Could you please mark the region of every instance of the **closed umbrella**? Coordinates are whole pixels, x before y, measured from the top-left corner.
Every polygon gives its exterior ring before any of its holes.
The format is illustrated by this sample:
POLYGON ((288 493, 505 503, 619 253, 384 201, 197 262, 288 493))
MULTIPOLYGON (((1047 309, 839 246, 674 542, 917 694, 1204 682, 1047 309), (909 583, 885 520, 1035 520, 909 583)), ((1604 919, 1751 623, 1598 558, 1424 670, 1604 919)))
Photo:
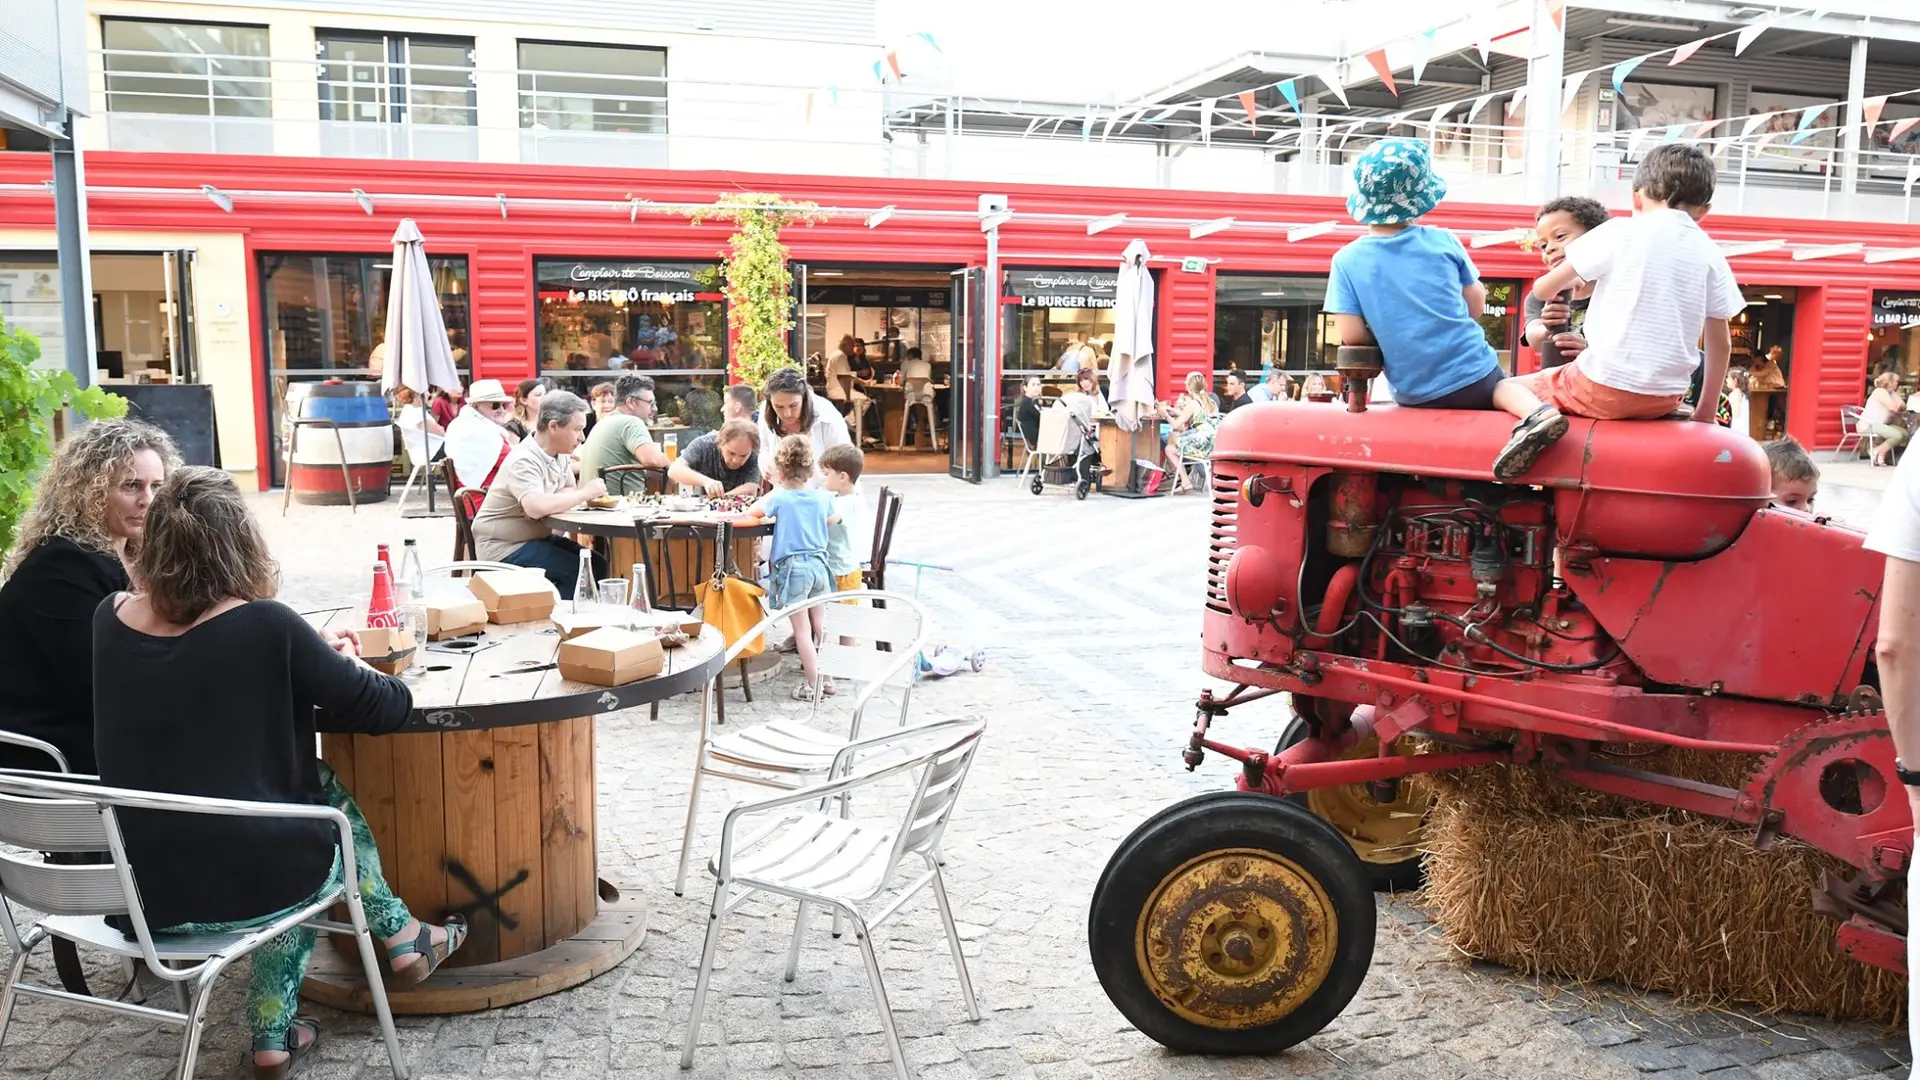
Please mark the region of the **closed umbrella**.
POLYGON ((1155 409, 1153 362, 1154 285, 1147 264, 1149 253, 1143 240, 1133 239, 1124 250, 1118 275, 1113 313, 1115 324, 1109 367, 1109 404, 1118 425, 1132 431, 1155 409))
POLYGON ((394 248, 385 334, 382 389, 389 392, 401 384, 409 387, 424 398, 436 387, 457 391, 461 386, 420 231, 412 219, 403 219, 393 237, 394 248))

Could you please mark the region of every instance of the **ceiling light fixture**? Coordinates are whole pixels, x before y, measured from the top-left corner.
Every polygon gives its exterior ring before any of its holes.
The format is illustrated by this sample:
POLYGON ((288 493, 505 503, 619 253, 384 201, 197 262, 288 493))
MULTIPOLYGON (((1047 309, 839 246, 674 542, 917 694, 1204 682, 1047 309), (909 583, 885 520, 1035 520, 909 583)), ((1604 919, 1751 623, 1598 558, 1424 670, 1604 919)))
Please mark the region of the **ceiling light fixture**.
POLYGON ((1610 17, 1605 20, 1607 24, 1625 27, 1671 30, 1682 32, 1698 32, 1704 28, 1699 24, 1689 23, 1656 21, 1651 19, 1620 17, 1610 17))

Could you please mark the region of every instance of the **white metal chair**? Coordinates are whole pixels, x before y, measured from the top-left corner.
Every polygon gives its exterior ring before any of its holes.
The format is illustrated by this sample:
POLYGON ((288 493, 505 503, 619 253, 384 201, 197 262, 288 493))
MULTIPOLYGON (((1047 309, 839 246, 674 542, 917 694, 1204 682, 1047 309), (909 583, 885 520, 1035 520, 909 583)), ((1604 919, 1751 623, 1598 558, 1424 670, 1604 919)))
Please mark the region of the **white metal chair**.
POLYGON ((827 907, 852 922, 895 1069, 901 1080, 911 1080, 870 934, 928 885, 932 886, 970 1020, 981 1019, 941 872, 940 842, 984 732, 984 720, 942 721, 878 736, 846 746, 833 760, 833 774, 853 765, 862 754, 902 743, 934 741, 933 748, 880 768, 863 768, 842 779, 733 808, 726 817, 719 852, 708 869, 717 878, 680 1066, 691 1069, 722 921, 758 891, 799 901, 784 974, 788 982, 795 978, 810 905, 827 907), (917 773, 902 819, 863 819, 825 813, 826 803, 890 778, 917 773), (924 866, 901 891, 889 889, 907 855, 917 856, 924 866), (751 818, 759 828, 742 839, 738 826, 751 818), (876 909, 870 905, 890 894, 886 903, 876 909))
POLYGON ((472 560, 458 560, 423 569, 423 577, 430 579, 437 577, 469 577, 478 572, 487 571, 522 571, 541 572, 536 569, 498 561, 472 560))
POLYGON ((396 1080, 406 1080, 407 1073, 382 981, 382 973, 360 899, 352 830, 344 813, 330 806, 240 801, 127 790, 14 774, 0 774, 0 843, 37 852, 108 852, 110 862, 84 865, 53 864, 15 851, 0 850, 0 928, 14 955, 0 999, 0 1046, 19 995, 24 994, 159 1021, 183 1029, 177 1077, 191 1079, 213 984, 229 965, 282 933, 303 925, 356 938, 372 1001, 396 1080), (346 885, 328 889, 314 901, 257 930, 219 934, 164 934, 148 926, 117 818, 122 809, 242 817, 322 820, 336 829, 346 885), (51 937, 144 962, 150 972, 174 984, 180 996, 180 1011, 81 995, 23 981, 34 948, 51 937), (49 913, 23 934, 14 921, 14 905, 49 913), (333 904, 345 902, 351 921, 346 925, 321 918, 333 904), (108 915, 126 915, 135 933, 131 941, 106 920, 108 915))
POLYGON ((1833 452, 1837 456, 1847 451, 1851 442, 1856 457, 1863 446, 1868 455, 1872 454, 1875 437, 1871 431, 1862 431, 1860 427, 1860 419, 1864 411, 1863 406, 1851 405, 1840 408, 1843 433, 1833 452))
POLYGON ((409 468, 409 474, 396 504, 395 513, 403 511, 408 496, 416 483, 421 483, 427 492, 430 511, 433 503, 433 483, 429 471, 433 466, 433 457, 441 449, 445 438, 431 434, 422 427, 406 427, 396 422, 395 426, 400 432, 404 451, 409 468))
MULTIPOLYGON (((830 594, 772 613, 728 650, 721 671, 733 663, 745 646, 773 627, 785 625, 794 613, 823 607, 823 639, 816 649, 821 674, 862 685, 853 697, 852 714, 844 737, 805 723, 781 719, 714 736, 708 712, 710 693, 703 696, 699 744, 674 892, 683 896, 703 779, 707 776, 790 790, 829 773, 838 752, 858 737, 865 712, 881 688, 909 671, 930 637, 931 624, 919 602, 904 595, 871 589, 830 594), (840 645, 841 636, 856 640, 854 645, 840 645)), ((902 687, 898 721, 904 726, 911 702, 912 684, 910 676, 902 687)), ((817 716, 820 703, 817 698, 812 705, 817 716)))
POLYGON ((50 757, 57 766, 54 772, 64 774, 71 773, 70 765, 64 754, 53 744, 35 737, 0 729, 0 744, 10 745, 38 751, 50 757))

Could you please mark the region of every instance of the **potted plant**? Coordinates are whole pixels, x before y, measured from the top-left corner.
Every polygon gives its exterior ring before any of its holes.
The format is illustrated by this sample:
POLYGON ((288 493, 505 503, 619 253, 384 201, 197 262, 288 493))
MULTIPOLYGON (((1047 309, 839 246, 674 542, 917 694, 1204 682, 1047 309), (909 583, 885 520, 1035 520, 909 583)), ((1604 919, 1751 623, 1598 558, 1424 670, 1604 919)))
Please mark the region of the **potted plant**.
POLYGON ((63 408, 70 407, 88 420, 126 415, 127 400, 97 388, 81 388, 71 374, 64 370, 35 367, 41 353, 38 337, 21 329, 0 333, 0 553, 11 548, 17 524, 29 506, 38 474, 53 455, 53 419, 63 408))
POLYGON ((772 371, 792 364, 786 337, 793 327, 792 274, 788 266, 789 251, 780 238, 781 230, 790 223, 811 224, 824 218, 811 203, 791 203, 774 193, 750 192, 728 197, 723 203, 693 211, 691 217, 695 225, 717 219, 731 222, 736 227, 720 266, 720 286, 727 303, 728 321, 736 340, 731 368, 736 380, 758 387, 772 371))

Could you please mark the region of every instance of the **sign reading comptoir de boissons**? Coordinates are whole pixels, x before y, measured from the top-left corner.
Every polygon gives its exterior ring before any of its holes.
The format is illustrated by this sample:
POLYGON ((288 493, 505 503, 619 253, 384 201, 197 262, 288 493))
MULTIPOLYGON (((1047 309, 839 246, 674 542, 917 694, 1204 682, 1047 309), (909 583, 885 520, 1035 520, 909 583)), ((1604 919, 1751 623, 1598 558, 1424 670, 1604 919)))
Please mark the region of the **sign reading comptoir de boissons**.
POLYGON ((1022 308, 1112 308, 1117 287, 1117 273, 1110 271, 1052 270, 1014 270, 1007 273, 1008 295, 1016 296, 1022 308))
POLYGON ((1901 292, 1883 291, 1873 293, 1872 325, 1876 327, 1901 327, 1920 326, 1920 292, 1901 292))
POLYGON ((565 288, 566 303, 631 302, 679 303, 695 301, 714 273, 713 266, 697 264, 585 261, 538 260, 536 264, 536 285, 544 291, 555 292, 565 288))

